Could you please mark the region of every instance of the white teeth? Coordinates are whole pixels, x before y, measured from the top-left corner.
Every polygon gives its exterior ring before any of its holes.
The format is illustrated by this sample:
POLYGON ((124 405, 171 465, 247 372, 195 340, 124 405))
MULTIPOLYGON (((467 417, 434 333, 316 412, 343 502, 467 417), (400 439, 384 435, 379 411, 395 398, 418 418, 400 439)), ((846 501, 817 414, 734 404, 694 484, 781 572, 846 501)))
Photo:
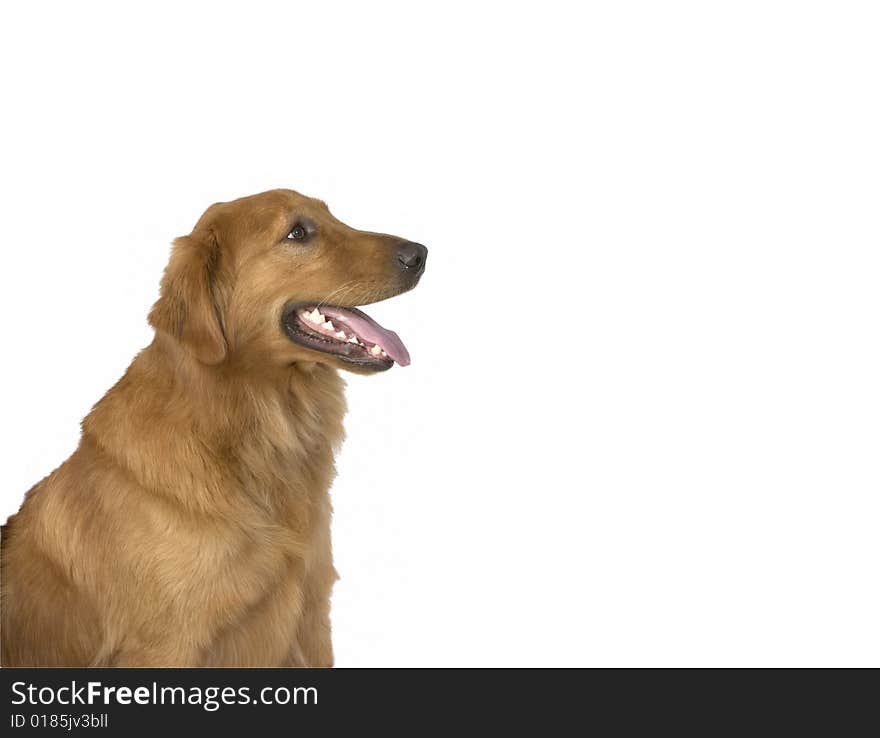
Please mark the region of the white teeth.
POLYGON ((387 357, 387 353, 383 350, 381 352, 382 357, 387 357))
POLYGON ((382 352, 382 350, 378 345, 374 345, 370 350, 370 353, 375 356, 379 356, 382 352))
POLYGON ((330 331, 334 331, 335 329, 334 324, 333 326, 332 321, 328 321, 323 324, 323 328, 330 331))
POLYGON ((353 335, 348 339, 348 343, 358 344, 359 342, 357 337, 353 335))
POLYGON ((338 331, 335 335, 336 335, 336 337, 341 339, 345 339, 347 334, 343 331, 338 331))
POLYGON ((308 318, 311 322, 315 324, 319 324, 323 322, 323 316, 316 307, 312 312, 308 314, 308 318))

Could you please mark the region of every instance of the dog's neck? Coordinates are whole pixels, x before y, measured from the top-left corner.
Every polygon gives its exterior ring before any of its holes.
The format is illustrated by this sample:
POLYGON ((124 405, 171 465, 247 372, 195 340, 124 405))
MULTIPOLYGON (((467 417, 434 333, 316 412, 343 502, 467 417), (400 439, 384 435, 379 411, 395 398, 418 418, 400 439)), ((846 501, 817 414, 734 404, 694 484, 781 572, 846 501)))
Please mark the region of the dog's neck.
POLYGON ((259 486, 263 494, 268 486, 296 488, 298 477, 314 474, 314 469, 326 464, 344 437, 342 422, 345 411, 344 383, 336 370, 323 364, 295 365, 279 369, 243 372, 233 367, 212 367, 201 364, 166 336, 160 336, 137 356, 122 378, 95 407, 83 423, 84 443, 101 441, 101 451, 109 455, 144 487, 161 494, 175 496, 188 505, 207 510, 218 505, 224 496, 235 493, 229 486, 259 486), (206 454, 213 464, 203 463, 206 454))

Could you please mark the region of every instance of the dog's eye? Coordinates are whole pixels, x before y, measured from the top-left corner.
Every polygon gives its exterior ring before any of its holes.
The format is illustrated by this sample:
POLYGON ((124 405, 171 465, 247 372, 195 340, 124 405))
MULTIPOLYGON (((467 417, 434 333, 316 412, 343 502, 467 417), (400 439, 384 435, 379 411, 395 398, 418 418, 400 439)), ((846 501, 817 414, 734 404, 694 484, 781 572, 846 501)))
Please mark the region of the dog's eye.
POLYGON ((304 240, 307 236, 307 232, 305 228, 301 225, 297 224, 290 232, 287 237, 287 240, 300 241, 304 240))

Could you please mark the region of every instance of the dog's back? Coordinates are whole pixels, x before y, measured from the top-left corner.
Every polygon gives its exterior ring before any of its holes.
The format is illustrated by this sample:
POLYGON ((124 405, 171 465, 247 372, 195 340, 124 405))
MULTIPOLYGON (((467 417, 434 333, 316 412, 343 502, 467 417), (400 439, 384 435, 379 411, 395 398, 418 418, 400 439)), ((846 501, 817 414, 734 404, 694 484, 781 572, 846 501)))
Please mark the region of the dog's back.
POLYGON ((100 626, 95 610, 69 578, 74 562, 62 562, 40 546, 41 541, 54 536, 59 540, 70 536, 70 527, 76 525, 75 519, 47 517, 43 512, 47 496, 52 494, 58 475, 65 473, 62 467, 30 490, 20 511, 3 526, 0 542, 2 597, 0 636, 2 644, 2 665, 6 667, 27 666, 90 666, 99 650, 100 626))

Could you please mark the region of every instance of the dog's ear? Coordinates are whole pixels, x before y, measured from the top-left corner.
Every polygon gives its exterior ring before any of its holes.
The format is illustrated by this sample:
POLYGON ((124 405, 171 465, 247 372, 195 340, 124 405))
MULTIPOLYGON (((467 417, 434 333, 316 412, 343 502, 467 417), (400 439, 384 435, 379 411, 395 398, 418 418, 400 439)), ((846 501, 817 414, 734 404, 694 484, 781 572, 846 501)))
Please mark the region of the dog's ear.
POLYGON ((160 296, 149 314, 149 323, 159 331, 163 331, 175 337, 204 364, 214 365, 221 363, 226 357, 227 345, 222 326, 217 298, 216 281, 219 257, 219 247, 214 232, 208 228, 197 228, 192 234, 178 238, 174 242, 170 259, 161 282, 160 296))

